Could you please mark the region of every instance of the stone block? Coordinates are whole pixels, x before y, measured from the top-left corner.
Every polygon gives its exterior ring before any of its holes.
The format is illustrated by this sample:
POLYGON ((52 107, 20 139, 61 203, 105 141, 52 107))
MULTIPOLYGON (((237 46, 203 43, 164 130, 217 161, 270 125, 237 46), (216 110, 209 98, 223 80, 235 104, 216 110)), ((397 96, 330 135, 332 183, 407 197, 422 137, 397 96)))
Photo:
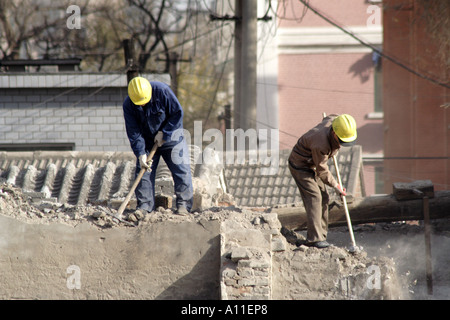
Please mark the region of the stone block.
POLYGON ((237 247, 233 249, 231 253, 231 260, 234 262, 236 262, 243 259, 246 260, 250 258, 251 254, 246 248, 242 247, 237 247))
POLYGON ((271 245, 271 250, 274 252, 286 251, 286 241, 284 238, 279 236, 276 236, 272 238, 271 245))
POLYGON ((262 217, 265 222, 269 224, 270 228, 280 230, 281 228, 281 224, 279 220, 278 219, 278 215, 275 213, 265 213, 267 214, 263 214, 262 217))
POLYGON ((207 209, 211 207, 212 205, 212 200, 210 195, 205 193, 201 193, 195 192, 193 196, 193 202, 192 211, 202 211, 207 209))

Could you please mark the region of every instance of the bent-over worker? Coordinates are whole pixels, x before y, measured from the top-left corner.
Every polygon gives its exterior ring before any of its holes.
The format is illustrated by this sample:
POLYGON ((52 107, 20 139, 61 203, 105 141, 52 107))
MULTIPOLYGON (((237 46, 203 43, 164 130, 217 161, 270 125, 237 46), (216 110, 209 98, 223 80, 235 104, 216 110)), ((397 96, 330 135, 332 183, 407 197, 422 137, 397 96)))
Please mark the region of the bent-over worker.
POLYGON ((307 228, 306 245, 321 248, 329 247, 329 243, 326 241, 328 229, 328 207, 329 197, 325 184, 337 190, 341 195, 346 196, 346 189, 338 183, 329 170, 327 163, 328 159, 336 155, 341 146, 346 146, 353 145, 357 137, 356 123, 353 117, 347 114, 341 115, 331 115, 326 117, 317 125, 301 136, 292 150, 288 160, 290 171, 299 189, 305 208, 307 216, 307 228))
POLYGON ((132 149, 137 158, 136 167, 136 177, 141 168, 151 169, 150 173, 146 171, 135 191, 137 202, 137 211, 141 211, 140 216, 147 214, 155 209, 155 179, 156 171, 161 155, 172 173, 178 214, 186 214, 191 210, 193 199, 193 190, 188 148, 183 135, 183 110, 177 98, 168 85, 155 81, 150 82, 142 77, 135 77, 128 84, 128 95, 123 103, 123 110, 127 135, 132 149), (155 142, 158 146, 153 159, 146 159, 155 142))

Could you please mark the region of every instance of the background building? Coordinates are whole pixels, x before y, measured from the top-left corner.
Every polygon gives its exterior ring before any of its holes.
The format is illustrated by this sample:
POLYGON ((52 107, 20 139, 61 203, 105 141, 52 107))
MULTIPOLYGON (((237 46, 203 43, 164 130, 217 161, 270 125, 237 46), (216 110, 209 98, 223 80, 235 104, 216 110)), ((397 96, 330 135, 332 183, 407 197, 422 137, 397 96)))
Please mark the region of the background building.
MULTIPOLYGON (((383 192, 377 176, 381 163, 376 159, 383 156, 383 115, 380 103, 381 93, 376 81, 380 76, 381 68, 377 63, 377 57, 371 48, 363 45, 337 27, 331 24, 297 1, 279 1, 278 10, 278 85, 279 109, 280 148, 291 148, 302 134, 315 125, 321 120, 323 112, 330 114, 334 113, 338 114, 347 113, 355 117, 358 127, 358 142, 362 147, 364 163, 364 177, 368 194, 383 192)), ((308 2, 311 6, 344 28, 375 47, 382 48, 382 33, 381 16, 382 8, 362 0, 357 1, 351 0, 329 1, 316 0, 308 2)))
POLYGON ((450 83, 449 38, 450 23, 448 18, 450 14, 450 5, 448 1, 427 1, 411 0, 405 1, 389 0, 384 2, 384 52, 395 59, 393 60, 383 59, 383 93, 384 123, 384 148, 385 152, 384 169, 384 176, 386 188, 396 181, 409 182, 415 180, 430 179, 437 190, 448 190, 450 185, 450 118, 449 105, 450 83))

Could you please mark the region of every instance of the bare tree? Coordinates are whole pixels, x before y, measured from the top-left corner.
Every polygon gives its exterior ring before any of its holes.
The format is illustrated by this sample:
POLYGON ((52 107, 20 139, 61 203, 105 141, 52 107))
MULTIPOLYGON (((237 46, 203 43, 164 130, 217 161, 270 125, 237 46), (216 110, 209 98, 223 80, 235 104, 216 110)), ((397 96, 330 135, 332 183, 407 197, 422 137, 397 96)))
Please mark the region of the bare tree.
POLYGON ((43 1, 27 0, 16 1, 12 0, 2 0, 0 3, 0 24, 2 28, 0 30, 0 45, 1 59, 11 60, 20 58, 21 55, 30 59, 34 53, 33 47, 40 39, 44 37, 48 30, 65 24, 65 18, 59 15, 54 14, 43 1))
POLYGON ((169 71, 170 56, 170 45, 173 43, 174 35, 180 35, 185 31, 192 16, 195 12, 191 8, 191 1, 188 0, 183 7, 177 1, 171 0, 162 0, 158 1, 146 0, 128 0, 129 7, 128 14, 138 19, 129 19, 122 21, 126 26, 131 37, 135 39, 138 45, 139 65, 141 69, 145 69, 153 53, 156 51, 162 52, 165 58, 165 65, 164 72, 169 71))
POLYGON ((168 72, 171 47, 186 31, 193 16, 199 13, 192 8, 198 3, 190 0, 182 2, 174 0, 97 0, 93 1, 85 0, 74 1, 80 7, 83 24, 81 29, 71 29, 66 26, 66 21, 69 16, 66 11, 73 1, 67 0, 59 2, 43 0, 1 0, 0 5, 0 59, 36 58, 40 57, 53 58, 60 58, 78 56, 83 57, 83 70, 104 71, 118 70, 119 63, 123 65, 122 40, 130 38, 134 38, 137 45, 136 52, 138 57, 140 70, 147 70, 168 72), (164 61, 164 69, 158 70, 158 61, 164 61))
POLYGON ((221 108, 228 103, 226 73, 230 71, 227 63, 233 58, 228 56, 232 42, 232 37, 227 37, 224 42, 224 50, 220 50, 219 38, 223 40, 222 25, 209 20, 210 12, 204 7, 206 0, 66 0, 57 2, 48 0, 0 0, 0 59, 70 58, 76 56, 82 58, 81 69, 85 71, 125 71, 123 40, 133 38, 136 46, 139 68, 141 72, 168 72, 171 55, 174 51, 181 60, 178 65, 178 79, 179 99, 188 112, 186 116, 187 128, 191 129, 194 120, 203 120, 206 127, 217 126, 217 116, 221 108), (81 28, 68 28, 66 23, 71 14, 67 10, 71 4, 80 7, 81 28), (226 57, 219 56, 227 51, 226 57))

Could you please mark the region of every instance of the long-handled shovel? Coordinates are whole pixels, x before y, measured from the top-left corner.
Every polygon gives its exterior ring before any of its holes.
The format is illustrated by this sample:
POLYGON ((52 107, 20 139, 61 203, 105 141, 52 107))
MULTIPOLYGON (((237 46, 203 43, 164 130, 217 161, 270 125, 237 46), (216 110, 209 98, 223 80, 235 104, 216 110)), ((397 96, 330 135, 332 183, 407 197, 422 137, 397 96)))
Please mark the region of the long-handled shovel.
MULTIPOLYGON (((134 192, 143 176, 146 171, 150 171, 152 169, 141 168, 141 169, 132 186, 128 194, 122 203, 117 212, 117 217, 120 217, 124 211, 134 192)), ((155 143, 147 159, 149 159, 148 161, 152 159, 157 149, 158 148, 157 143, 155 143)))
MULTIPOLYGON (((349 249, 350 252, 354 252, 358 250, 359 249, 356 245, 353 230, 346 198, 346 196, 342 195, 341 196, 343 202, 344 208, 344 209, 351 240, 351 245, 349 249)), ((338 178, 338 182, 342 187, 342 183, 338 167, 336 156, 333 156, 333 160, 337 177, 338 178)))
MULTIPOLYGON (((344 209, 351 240, 351 245, 349 249, 349 252, 355 252, 360 249, 356 246, 353 230, 346 198, 346 196, 342 195, 341 196, 343 202, 344 208, 344 209)), ((337 159, 335 155, 334 154, 333 159, 333 160, 337 177, 339 185, 343 188, 341 177, 339 171, 337 159)), ((327 114, 323 113, 323 118, 325 118, 327 114)))

